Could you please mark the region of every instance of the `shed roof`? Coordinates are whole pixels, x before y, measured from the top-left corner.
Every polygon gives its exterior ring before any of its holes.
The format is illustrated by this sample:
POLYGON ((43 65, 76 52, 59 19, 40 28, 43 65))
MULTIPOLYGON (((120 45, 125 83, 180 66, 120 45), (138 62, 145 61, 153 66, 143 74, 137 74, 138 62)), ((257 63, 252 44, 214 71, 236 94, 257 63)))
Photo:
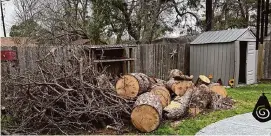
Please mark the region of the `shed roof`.
POLYGON ((235 41, 245 33, 251 30, 247 28, 245 29, 233 29, 229 30, 215 31, 208 31, 201 34, 192 42, 189 44, 199 44, 216 43, 222 43, 231 42, 235 41))

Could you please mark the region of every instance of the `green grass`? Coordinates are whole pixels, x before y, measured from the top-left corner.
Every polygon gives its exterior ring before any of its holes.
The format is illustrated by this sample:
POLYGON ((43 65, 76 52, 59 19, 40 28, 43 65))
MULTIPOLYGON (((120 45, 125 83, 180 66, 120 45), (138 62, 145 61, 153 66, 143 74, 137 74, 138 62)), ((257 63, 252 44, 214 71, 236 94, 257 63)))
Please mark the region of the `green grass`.
POLYGON ((153 134, 163 134, 170 135, 168 134, 188 135, 192 135, 196 134, 199 130, 205 127, 210 124, 226 118, 231 117, 235 115, 241 114, 249 112, 252 112, 257 101, 262 91, 266 92, 270 94, 266 94, 267 98, 271 101, 271 84, 267 84, 262 84, 246 86, 245 87, 233 88, 227 89, 228 93, 229 96, 233 98, 236 102, 233 109, 229 110, 223 110, 211 112, 205 115, 199 115, 193 118, 189 118, 181 121, 178 125, 175 125, 175 127, 171 127, 170 122, 167 122, 161 125, 158 130, 154 131, 153 134))

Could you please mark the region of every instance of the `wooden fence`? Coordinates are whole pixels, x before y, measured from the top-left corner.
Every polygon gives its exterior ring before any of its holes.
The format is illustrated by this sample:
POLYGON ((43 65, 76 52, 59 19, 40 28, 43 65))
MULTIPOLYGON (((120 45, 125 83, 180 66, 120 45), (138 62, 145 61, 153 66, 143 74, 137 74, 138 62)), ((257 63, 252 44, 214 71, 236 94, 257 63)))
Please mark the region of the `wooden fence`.
POLYGON ((263 62, 264 60, 263 73, 263 79, 271 79, 271 41, 266 41, 264 45, 264 55, 263 55, 264 57, 263 62))
MULTIPOLYGON (((157 78, 166 79, 170 69, 174 69, 176 68, 182 70, 184 73, 189 74, 189 48, 187 44, 173 44, 163 45, 152 44, 148 45, 136 45, 133 52, 132 57, 135 57, 134 64, 134 70, 128 72, 141 72, 145 73, 150 76, 156 77, 157 78)), ((76 50, 77 54, 79 50, 82 49, 82 46, 66 46, 62 47, 50 46, 38 46, 34 47, 22 46, 16 47, 1 47, 1 50, 5 50, 10 49, 17 51, 17 61, 10 62, 2 61, 1 70, 2 73, 16 74, 23 73, 27 71, 34 71, 38 69, 36 61, 44 58, 51 51, 55 49, 54 54, 55 58, 57 62, 65 62, 69 60, 72 56, 72 51, 76 50)), ((128 67, 132 67, 129 64, 128 67)), ((122 46, 125 48, 127 46, 122 46)))
POLYGON ((138 46, 136 53, 135 70, 137 72, 141 72, 151 76, 163 79, 166 79, 170 70, 173 69, 179 69, 183 71, 184 73, 188 74, 189 72, 189 48, 187 44, 172 44, 170 45, 152 45, 138 46))

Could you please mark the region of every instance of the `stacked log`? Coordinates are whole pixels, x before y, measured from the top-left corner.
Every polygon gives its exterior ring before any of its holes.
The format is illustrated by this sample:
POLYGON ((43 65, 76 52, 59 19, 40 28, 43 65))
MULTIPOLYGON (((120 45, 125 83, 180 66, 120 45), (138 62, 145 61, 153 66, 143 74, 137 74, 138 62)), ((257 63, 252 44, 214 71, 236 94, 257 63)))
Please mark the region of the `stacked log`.
POLYGON ((150 132, 156 129, 157 129, 160 124, 162 116, 162 105, 158 97, 152 93, 148 92, 139 96, 136 101, 134 105, 134 107, 131 114, 131 119, 132 123, 136 128, 142 132, 150 132))
POLYGON ((186 80, 182 81, 178 81, 173 79, 170 79, 166 84, 167 88, 171 90, 178 96, 183 96, 188 88, 189 88, 193 86, 193 82, 191 81, 184 81, 186 80))
POLYGON ((210 84, 210 80, 205 76, 202 75, 198 78, 196 87, 192 81, 194 75, 188 76, 183 74, 180 70, 175 69, 170 72, 169 78, 168 82, 160 79, 148 77, 148 76, 142 73, 133 73, 125 75, 117 81, 116 86, 116 91, 118 95, 123 97, 127 99, 136 98, 131 114, 131 122, 139 131, 144 132, 150 132, 158 128, 161 122, 162 116, 168 119, 177 119, 185 116, 188 114, 192 114, 196 115, 207 109, 226 109, 231 108, 233 103, 231 99, 227 97, 227 93, 224 87, 217 84, 210 84))
POLYGON ((194 88, 195 89, 190 100, 190 106, 189 104, 190 110, 188 111, 190 111, 192 115, 197 114, 204 110, 208 108, 207 106, 211 103, 212 98, 211 93, 208 87, 204 84, 203 84, 198 87, 194 88))
POLYGON ((191 88, 190 87, 182 97, 178 96, 166 107, 164 108, 165 114, 164 114, 166 118, 171 119, 177 119, 185 115, 186 114, 189 107, 190 100, 193 92, 193 89, 191 88))
POLYGON ((150 92, 159 97, 159 99, 161 102, 163 108, 165 108, 168 104, 169 106, 169 104, 171 100, 171 98, 169 90, 164 87, 165 86, 158 85, 154 85, 150 91, 150 92))
POLYGON ((116 91, 118 95, 123 97, 126 98, 134 98, 140 94, 144 93, 144 92, 148 91, 148 90, 154 82, 151 78, 146 75, 142 73, 131 73, 127 75, 125 75, 118 80, 116 84, 116 91))

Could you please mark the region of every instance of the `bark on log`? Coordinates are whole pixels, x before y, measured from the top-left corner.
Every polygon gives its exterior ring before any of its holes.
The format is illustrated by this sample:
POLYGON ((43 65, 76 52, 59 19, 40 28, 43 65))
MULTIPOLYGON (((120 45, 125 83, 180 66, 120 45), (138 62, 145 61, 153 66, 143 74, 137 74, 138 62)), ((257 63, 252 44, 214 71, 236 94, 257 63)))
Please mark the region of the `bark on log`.
POLYGON ((197 108, 201 110, 202 110, 206 109, 209 104, 211 103, 212 99, 211 93, 209 89, 206 85, 203 84, 201 85, 200 86, 195 88, 194 92, 193 92, 190 104, 190 106, 188 107, 193 108, 197 108))
POLYGON ((190 87, 182 97, 178 96, 166 107, 164 109, 165 114, 164 114, 166 118, 171 119, 176 119, 181 117, 185 115, 187 112, 189 105, 190 100, 193 92, 193 89, 191 88, 190 87))
POLYGON ((209 87, 211 91, 216 93, 220 95, 224 98, 227 96, 227 92, 225 88, 225 87, 222 86, 218 83, 212 83, 214 84, 210 84, 209 87))
POLYGON ((231 98, 227 97, 224 97, 214 92, 211 92, 212 97, 212 101, 210 105, 210 108, 215 110, 222 109, 231 109, 233 106, 234 102, 231 98))
POLYGON ((134 105, 134 107, 131 114, 131 121, 132 123, 139 131, 144 132, 150 132, 158 128, 159 125, 161 121, 162 115, 162 105, 158 97, 159 96, 157 96, 150 92, 147 92, 139 96, 134 105))
POLYGON ((152 90, 151 88, 150 92, 158 96, 161 102, 163 108, 165 108, 168 104, 169 106, 169 104, 171 100, 171 98, 169 90, 165 88, 166 87, 159 84, 156 85, 152 86, 152 90))
POLYGON ((177 69, 174 69, 170 71, 169 75, 169 79, 183 75, 184 75, 183 72, 177 69))
POLYGON ((188 88, 191 88, 193 86, 193 82, 191 81, 177 81, 173 79, 170 79, 167 83, 166 85, 168 89, 172 90, 175 94, 179 96, 183 96, 188 88))
POLYGON ((149 90, 149 89, 153 83, 153 81, 146 75, 142 73, 130 73, 132 74, 125 75, 119 79, 116 83, 116 90, 118 95, 123 97, 126 98, 133 98, 139 95, 140 94, 145 92, 149 90))
POLYGON ((169 79, 173 79, 172 78, 175 80, 192 80, 194 76, 193 75, 189 76, 183 74, 182 71, 181 71, 177 69, 172 69, 174 70, 171 70, 169 75, 169 79))

